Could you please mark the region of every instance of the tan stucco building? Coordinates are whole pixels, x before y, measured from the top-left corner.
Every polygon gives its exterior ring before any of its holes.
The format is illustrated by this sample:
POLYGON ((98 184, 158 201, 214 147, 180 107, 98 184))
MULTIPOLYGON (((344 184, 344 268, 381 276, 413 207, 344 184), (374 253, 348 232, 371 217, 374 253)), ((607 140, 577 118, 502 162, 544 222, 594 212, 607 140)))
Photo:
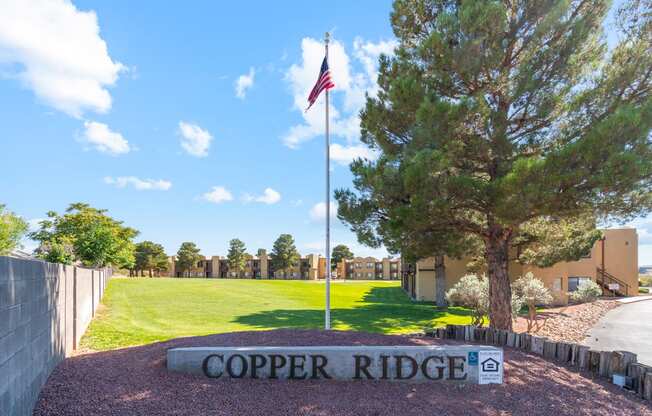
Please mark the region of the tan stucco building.
MULTIPOLYGON (((577 261, 569 262, 561 262, 547 268, 543 268, 512 262, 509 266, 509 277, 513 281, 530 271, 551 290, 556 304, 564 304, 568 302, 568 292, 574 291, 583 279, 590 279, 600 284, 605 295, 617 295, 632 296, 638 294, 638 236, 634 228, 603 230, 603 239, 597 241, 588 256, 577 261)), ((435 301, 435 283, 434 258, 428 258, 413 264, 404 264, 402 271, 402 287, 412 299, 422 301, 435 301)), ((468 273, 466 267, 470 259, 457 259, 445 258, 446 282, 446 291, 450 288, 463 276, 468 273)))
MULTIPOLYGON (((207 257, 201 260, 189 271, 181 271, 177 266, 175 256, 169 257, 167 272, 162 275, 173 277, 241 278, 246 279, 284 279, 311 280, 324 279, 326 275, 326 259, 320 255, 310 254, 301 257, 298 264, 288 271, 274 270, 269 256, 266 251, 261 249, 256 256, 251 256, 247 261, 243 270, 239 272, 229 269, 227 257, 217 256, 207 257)), ((337 264, 332 277, 338 279, 371 280, 398 280, 400 276, 400 259, 385 258, 380 260, 372 257, 357 257, 351 260, 344 260, 337 264)))

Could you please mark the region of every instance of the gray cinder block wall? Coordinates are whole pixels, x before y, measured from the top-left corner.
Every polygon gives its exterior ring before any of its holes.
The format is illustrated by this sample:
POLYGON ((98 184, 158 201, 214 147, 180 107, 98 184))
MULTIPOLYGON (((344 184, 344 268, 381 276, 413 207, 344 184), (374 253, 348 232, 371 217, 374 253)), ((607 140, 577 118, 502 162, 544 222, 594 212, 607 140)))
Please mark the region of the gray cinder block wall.
POLYGON ((0 256, 0 415, 14 416, 31 415, 40 390, 55 366, 76 349, 83 334, 91 321, 111 274, 109 269, 95 270, 44 262, 0 256))

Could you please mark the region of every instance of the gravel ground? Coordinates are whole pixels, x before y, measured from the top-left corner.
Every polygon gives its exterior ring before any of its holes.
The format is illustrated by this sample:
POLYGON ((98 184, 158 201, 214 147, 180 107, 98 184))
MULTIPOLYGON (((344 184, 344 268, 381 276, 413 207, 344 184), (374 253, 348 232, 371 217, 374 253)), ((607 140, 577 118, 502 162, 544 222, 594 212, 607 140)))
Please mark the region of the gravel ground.
POLYGON ((652 407, 602 380, 585 378, 572 371, 532 355, 509 349, 505 350, 506 383, 502 386, 454 385, 438 383, 417 384, 363 381, 352 382, 342 381, 215 380, 194 376, 167 372, 165 368, 166 348, 187 346, 296 345, 414 345, 439 343, 433 339, 350 332, 303 330, 274 330, 276 331, 231 333, 179 339, 144 346, 82 355, 67 359, 54 370, 41 394, 33 415, 267 415, 554 415, 652 415, 652 407))
MULTIPOLYGON (((621 305, 617 301, 609 300, 599 300, 594 302, 548 309, 540 312, 537 318, 538 330, 533 330, 532 334, 549 338, 554 341, 560 341, 580 343, 584 342, 589 332, 608 311, 621 305)), ((527 324, 525 318, 519 317, 514 324, 514 332, 526 332, 527 328, 527 324)))

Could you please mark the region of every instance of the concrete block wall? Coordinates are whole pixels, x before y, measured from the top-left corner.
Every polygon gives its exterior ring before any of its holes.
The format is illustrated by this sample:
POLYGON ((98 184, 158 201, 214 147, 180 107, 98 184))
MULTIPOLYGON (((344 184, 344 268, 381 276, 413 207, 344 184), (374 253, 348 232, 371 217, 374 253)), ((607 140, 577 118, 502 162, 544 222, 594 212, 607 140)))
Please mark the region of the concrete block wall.
POLYGON ((0 256, 0 415, 16 416, 31 415, 40 390, 55 366, 76 349, 83 334, 89 324, 110 276, 110 270, 95 270, 31 260, 0 256))

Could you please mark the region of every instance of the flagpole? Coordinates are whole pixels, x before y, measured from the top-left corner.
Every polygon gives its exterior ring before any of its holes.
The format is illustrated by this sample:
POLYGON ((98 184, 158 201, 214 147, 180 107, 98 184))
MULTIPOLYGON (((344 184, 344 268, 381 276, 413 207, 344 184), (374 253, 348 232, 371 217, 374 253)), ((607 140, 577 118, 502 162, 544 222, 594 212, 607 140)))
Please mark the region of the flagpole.
MULTIPOLYGON (((331 269, 330 236, 330 151, 329 128, 329 90, 325 90, 325 131, 326 179, 326 218, 325 241, 326 263, 325 314, 325 330, 331 330, 330 305, 330 291, 331 269)), ((328 55, 329 33, 325 32, 325 53, 326 59, 328 62, 328 55)))

